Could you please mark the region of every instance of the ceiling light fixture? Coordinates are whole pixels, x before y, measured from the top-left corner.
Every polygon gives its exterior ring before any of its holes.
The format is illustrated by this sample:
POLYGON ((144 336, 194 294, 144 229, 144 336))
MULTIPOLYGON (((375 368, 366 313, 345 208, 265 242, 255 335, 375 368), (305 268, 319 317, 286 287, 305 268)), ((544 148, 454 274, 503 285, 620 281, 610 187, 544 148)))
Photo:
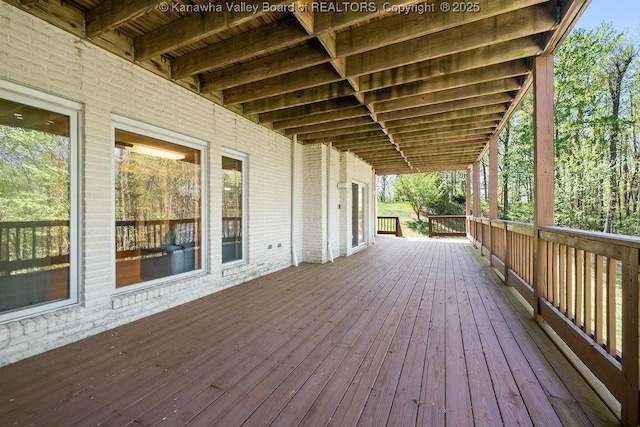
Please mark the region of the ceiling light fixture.
POLYGON ((116 142, 116 145, 129 151, 145 155, 173 160, 182 160, 186 157, 184 154, 169 150, 162 149, 139 144, 135 144, 120 142, 116 142))

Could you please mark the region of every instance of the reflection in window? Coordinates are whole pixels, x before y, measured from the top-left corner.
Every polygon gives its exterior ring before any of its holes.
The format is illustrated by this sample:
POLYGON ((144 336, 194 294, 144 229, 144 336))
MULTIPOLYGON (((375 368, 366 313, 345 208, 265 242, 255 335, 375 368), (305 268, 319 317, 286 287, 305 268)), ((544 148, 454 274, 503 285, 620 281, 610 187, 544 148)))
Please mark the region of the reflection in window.
POLYGON ((201 267, 201 150, 122 130, 115 129, 115 160, 116 262, 116 288, 196 270, 201 267))
POLYGON ((69 226, 71 215, 71 161, 72 145, 70 116, 5 100, 0 99, 0 313, 43 304, 50 302, 70 299, 71 231, 69 226))
POLYGON ((365 209, 366 197, 365 199, 366 186, 358 183, 352 183, 352 210, 351 214, 352 218, 352 247, 357 247, 365 244, 365 209))
POLYGON ((243 161, 238 159, 222 156, 222 169, 223 175, 222 190, 222 262, 238 261, 243 259, 243 232, 242 227, 243 221, 243 161))

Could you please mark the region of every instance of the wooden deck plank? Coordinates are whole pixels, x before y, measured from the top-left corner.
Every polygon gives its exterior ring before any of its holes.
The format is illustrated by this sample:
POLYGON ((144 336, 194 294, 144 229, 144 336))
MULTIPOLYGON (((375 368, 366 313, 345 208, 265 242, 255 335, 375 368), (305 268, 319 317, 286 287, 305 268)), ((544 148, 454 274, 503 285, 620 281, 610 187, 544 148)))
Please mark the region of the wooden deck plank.
MULTIPOLYGON (((248 331, 244 326, 226 340, 233 342, 233 346, 226 346, 220 349, 208 342, 198 351, 208 356, 204 359, 195 361, 191 366, 180 371, 180 375, 163 382, 150 394, 114 415, 114 420, 102 420, 100 425, 120 425, 119 420, 135 419, 139 422, 154 425, 180 407, 180 403, 202 396, 205 391, 211 393, 222 393, 221 389, 214 385, 216 380, 206 375, 212 365, 222 372, 242 372, 248 370, 261 359, 261 355, 267 355, 278 348, 313 320, 321 316, 329 316, 331 312, 329 307, 336 302, 336 298, 351 297, 346 288, 335 294, 326 295, 326 299, 320 299, 322 295, 312 286, 296 304, 293 310, 285 304, 269 313, 269 319, 248 331), (306 306, 312 301, 316 301, 315 307, 311 312, 306 306), (247 347, 254 352, 247 356, 242 353, 247 347), (154 408, 159 412, 153 413, 154 408)), ((89 418, 82 421, 88 424, 96 424, 100 421, 89 418)), ((131 399, 129 395, 120 397, 124 400, 131 399)), ((112 406, 119 407, 114 401, 112 406)))
POLYGON ((444 426, 446 410, 445 393, 446 386, 445 379, 445 360, 446 356, 445 337, 446 320, 445 315, 445 281, 438 280, 438 272, 445 267, 445 253, 439 251, 435 270, 432 274, 436 277, 433 297, 431 319, 429 325, 424 371, 420 396, 418 412, 417 424, 423 426, 444 426))
POLYGON ((484 308, 480 301, 476 291, 469 283, 471 274, 464 259, 464 252, 459 252, 457 258, 458 264, 461 268, 454 270, 455 282, 458 298, 458 303, 462 327, 462 332, 472 406, 474 425, 490 425, 500 418, 505 425, 530 425, 528 418, 510 416, 509 410, 503 407, 510 408, 519 405, 524 409, 524 403, 516 401, 515 396, 519 397, 515 385, 511 388, 512 393, 508 393, 509 380, 514 383, 507 369, 502 368, 503 363, 500 357, 496 357, 499 347, 484 308))
POLYGON ((422 294, 419 300, 413 328, 406 352, 406 356, 401 373, 389 416, 391 423, 400 420, 409 426, 417 421, 422 383, 425 367, 426 352, 429 335, 429 325, 433 308, 432 304, 436 287, 437 278, 434 260, 434 253, 437 249, 434 244, 430 251, 430 256, 421 273, 421 277, 424 277, 424 285, 422 294))
MULTIPOLYGON (((541 384, 547 393, 559 416, 565 425, 577 420, 579 425, 619 425, 618 421, 604 403, 593 393, 584 393, 584 379, 558 349, 548 338, 542 328, 533 320, 530 307, 526 307, 521 303, 519 295, 510 287, 489 287, 488 290, 497 297, 496 292, 501 293, 511 306, 513 310, 502 310, 509 325, 514 326, 520 323, 529 336, 522 334, 518 335, 518 343, 541 384), (582 413, 570 409, 572 416, 578 417, 568 420, 563 417, 567 410, 558 408, 563 400, 574 409, 576 404, 581 407, 582 413)), ((485 266, 489 275, 495 274, 485 266)))
MULTIPOLYGON (((274 425, 297 425, 301 420, 327 384, 335 375, 339 367, 347 357, 352 360, 361 360, 383 329, 400 329, 399 324, 412 296, 412 292, 417 288, 417 277, 425 259, 424 252, 419 252, 419 259, 413 259, 397 282, 402 283, 402 288, 395 299, 387 298, 384 305, 377 311, 369 310, 357 320, 364 326, 358 327, 359 331, 350 330, 307 380, 301 385, 300 389, 306 388, 303 393, 296 393, 285 405, 273 403, 275 393, 246 421, 250 423, 269 423, 273 420, 274 425), (274 420, 270 414, 278 413, 274 420)), ((293 388, 284 384, 279 389, 282 393, 293 388)))
MULTIPOLYGON (((333 279, 334 286, 339 290, 328 303, 318 305, 323 310, 323 315, 316 318, 310 316, 309 322, 293 325, 294 333, 291 340, 286 341, 280 346, 272 351, 270 346, 252 357, 238 369, 232 370, 220 370, 224 373, 219 377, 208 380, 216 387, 209 387, 209 384, 190 385, 186 393, 182 390, 172 404, 176 407, 175 412, 166 412, 146 414, 138 420, 152 425, 156 422, 182 417, 186 419, 198 413, 204 408, 219 397, 226 390, 241 380, 247 372, 254 372, 260 364, 277 363, 281 354, 289 354, 294 351, 300 342, 306 342, 319 325, 331 322, 336 316, 341 301, 357 301, 372 291, 366 285, 366 279, 380 274, 380 270, 375 268, 367 263, 358 273, 369 272, 364 274, 358 286, 347 287, 337 279, 342 275, 341 269, 336 269, 335 277, 329 276, 329 280, 333 279), (346 294, 342 294, 342 290, 351 290, 346 294), (196 392, 196 396, 191 396, 196 392)), ((400 252, 399 257, 404 253, 400 252)))
POLYGON ((221 387, 228 391, 206 407, 195 419, 189 420, 193 425, 210 425, 216 421, 221 425, 235 425, 234 421, 241 423, 283 382, 295 371, 304 375, 304 371, 295 369, 304 361, 308 365, 323 359, 330 350, 339 342, 341 338, 358 319, 364 311, 373 309, 384 301, 395 288, 388 286, 374 286, 387 283, 389 275, 404 264, 400 263, 371 286, 372 291, 368 297, 347 301, 337 310, 335 315, 318 329, 309 339, 299 342, 291 352, 280 357, 274 358, 273 363, 261 365, 246 376, 237 384, 228 384, 222 383, 221 387))
MULTIPOLYGON (((136 367, 132 360, 146 360, 149 354, 161 353, 172 347, 178 347, 179 343, 166 340, 159 340, 157 336, 158 330, 156 324, 163 324, 162 334, 169 335, 176 331, 180 332, 179 337, 184 341, 200 334, 200 325, 191 313, 200 311, 202 301, 194 301, 189 307, 179 306, 171 312, 171 322, 163 323, 167 312, 158 314, 141 320, 135 324, 126 325, 114 331, 109 331, 79 342, 68 347, 70 351, 65 351, 67 346, 16 364, 16 369, 7 372, 0 377, 0 385, 9 390, 16 379, 31 380, 31 386, 21 389, 19 393, 14 393, 14 399, 30 404, 40 402, 43 394, 47 394, 49 399, 54 399, 50 391, 42 390, 35 379, 55 382, 61 385, 54 391, 62 401, 70 388, 77 394, 79 387, 95 387, 100 379, 107 380, 112 374, 136 367), (84 369, 91 369, 96 364, 100 364, 100 377, 85 374, 84 369), (76 365, 79 368, 70 374, 55 367, 76 365), (147 329, 145 334, 139 334, 141 328, 147 329), (41 359, 45 363, 37 363, 41 359)), ((234 293, 222 292, 218 301, 208 307, 212 312, 212 321, 225 318, 228 314, 238 310, 238 302, 251 291, 234 293)), ((262 285, 255 288, 255 296, 261 295, 267 308, 270 299, 278 299, 278 289, 262 285)), ((253 311, 253 307, 244 307, 244 309, 253 311)))
POLYGON ((473 417, 467 367, 464 352, 464 345, 462 337, 462 325, 460 319, 460 308, 458 304, 458 296, 455 288, 454 275, 454 264, 449 247, 445 246, 444 250, 448 251, 445 261, 445 268, 438 270, 441 275, 438 280, 444 280, 445 284, 445 356, 445 382, 447 386, 445 391, 446 411, 446 423, 452 425, 469 425, 473 424, 473 417), (449 386, 455 384, 457 386, 449 386))
MULTIPOLYGON (((404 424, 408 420, 415 422, 415 413, 406 418, 389 419, 392 406, 396 396, 396 392, 402 369, 406 361, 407 350, 414 327, 418 309, 424 290, 423 281, 421 277, 425 267, 430 264, 423 256, 410 275, 409 282, 413 286, 410 300, 405 301, 401 318, 396 321, 397 327, 395 334, 367 401, 358 421, 358 425, 368 426, 373 425, 384 425, 388 423, 404 424)), ((424 255, 429 255, 429 251, 423 251, 424 255)))
POLYGON ((377 244, 348 258, 338 258, 333 265, 308 265, 286 269, 25 361, 0 368, 0 425, 26 424, 43 425, 239 425, 409 425, 413 426, 546 424, 551 425, 613 425, 616 420, 505 286, 496 284, 496 276, 467 241, 460 239, 423 240, 379 238, 377 244))
MULTIPOLYGON (((124 363, 130 365, 128 369, 116 370, 113 374, 105 369, 106 377, 75 392, 66 404, 70 406, 69 413, 81 418, 88 412, 95 412, 93 405, 88 405, 93 401, 102 402, 106 408, 110 402, 109 391, 129 375, 135 374, 137 381, 133 389, 123 390, 115 397, 121 399, 131 399, 139 395, 145 396, 148 389, 171 383, 180 372, 188 372, 189 364, 198 363, 210 354, 198 348, 192 348, 191 343, 208 341, 209 347, 214 349, 216 343, 225 340, 232 341, 237 348, 241 344, 250 344, 260 331, 247 333, 242 322, 236 322, 235 326, 226 322, 219 328, 209 330, 213 335, 202 332, 201 325, 194 330, 187 326, 179 330, 175 340, 154 340, 153 343, 166 343, 159 347, 147 345, 142 353, 134 356, 135 364, 130 360, 124 363), (171 361, 182 360, 175 355, 185 353, 194 355, 182 365, 175 365, 171 361), (97 395, 91 392, 99 386, 106 395, 97 395), (153 358, 153 363, 146 363, 149 357, 153 358)), ((269 304, 269 298, 265 298, 266 304, 263 311, 258 310, 255 304, 228 303, 226 310, 221 307, 218 314, 222 319, 233 312, 245 319, 249 316, 259 316, 273 313, 272 304, 277 301, 281 302, 277 309, 285 312, 291 308, 276 291, 274 299, 269 304)), ((48 411, 41 411, 40 415, 31 421, 37 424, 39 420, 47 420, 48 411)), ((312 290, 304 294, 310 302, 317 296, 312 290)), ((68 399, 66 395, 52 410, 57 410, 61 403, 68 399)), ((163 334, 169 334, 168 330, 163 329, 163 334)), ((211 320, 215 321, 218 317, 212 316, 211 320)), ((193 314, 186 314, 193 320, 193 314)))
POLYGON ((488 291, 483 287, 473 286, 473 275, 466 275, 464 279, 468 286, 470 297, 470 308, 473 312, 473 316, 477 325, 477 332, 481 341, 481 345, 491 377, 499 411, 505 425, 531 425, 531 420, 525 403, 507 363, 505 363, 505 355, 490 319, 489 311, 490 307, 485 306, 482 296, 488 291))

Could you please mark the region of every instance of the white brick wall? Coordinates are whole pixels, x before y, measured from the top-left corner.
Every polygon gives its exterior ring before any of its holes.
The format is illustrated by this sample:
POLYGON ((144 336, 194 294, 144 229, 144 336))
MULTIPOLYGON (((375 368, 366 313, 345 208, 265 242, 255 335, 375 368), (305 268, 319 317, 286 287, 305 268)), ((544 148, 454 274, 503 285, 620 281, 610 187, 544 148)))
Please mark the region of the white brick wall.
MULTIPOLYGON (((287 138, 256 124, 170 82, 48 24, 4 2, 0 2, 0 79, 11 81, 81 103, 83 107, 81 122, 81 221, 83 225, 81 242, 80 303, 74 306, 0 324, 0 366, 53 348, 212 293, 291 264, 291 224, 294 219, 297 255, 300 261, 323 262, 327 260, 326 235, 327 147, 323 145, 295 146, 295 213, 291 214, 292 142, 287 138), (207 272, 186 278, 168 280, 155 286, 114 295, 113 238, 113 194, 111 126, 112 113, 208 142, 208 197, 206 234, 208 238, 207 272), (246 264, 225 269, 221 264, 221 155, 224 148, 246 154, 248 207, 247 218, 248 253, 246 264)), ((344 217, 350 206, 344 202, 350 190, 338 190, 338 183, 355 179, 373 186, 371 168, 353 156, 332 151, 330 158, 332 245, 334 256, 338 256, 345 239, 350 239, 350 220, 345 224, 344 217)))
POLYGON ((351 255, 354 251, 351 240, 352 224, 352 219, 351 215, 352 205, 352 185, 353 181, 367 185, 365 217, 366 225, 366 244, 369 245, 374 242, 375 228, 375 205, 376 201, 371 192, 375 190, 375 177, 371 166, 356 156, 348 152, 342 152, 340 159, 340 170, 341 182, 346 183, 346 189, 341 190, 341 198, 344 209, 341 214, 341 221, 340 228, 343 232, 340 249, 342 255, 351 255))
POLYGON ((80 304, 63 309, 0 325, 0 366, 194 299, 291 264, 291 140, 216 105, 205 99, 27 14, 5 3, 0 3, 0 78, 33 87, 83 104, 81 163, 83 238, 81 243, 80 304), (112 241, 113 203, 111 125, 111 114, 116 114, 209 142, 208 199, 209 273, 179 280, 170 280, 156 286, 116 295, 112 293, 113 274, 112 241), (249 249, 247 265, 223 270, 221 264, 221 174, 220 159, 222 146, 247 154, 248 178, 248 223, 249 249))
POLYGON ((314 144, 312 145, 303 145, 303 170, 304 174, 303 185, 304 189, 303 202, 302 261, 309 262, 325 262, 327 258, 326 241, 326 174, 327 170, 326 163, 326 146, 322 144, 314 144))

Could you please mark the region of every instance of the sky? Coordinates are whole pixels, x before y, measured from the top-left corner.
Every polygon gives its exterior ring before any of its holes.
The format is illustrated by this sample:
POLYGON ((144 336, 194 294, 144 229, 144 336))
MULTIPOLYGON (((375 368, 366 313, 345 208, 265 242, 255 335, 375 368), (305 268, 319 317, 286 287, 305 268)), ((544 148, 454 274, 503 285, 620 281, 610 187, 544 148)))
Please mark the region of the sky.
POLYGON ((621 32, 626 31, 632 35, 638 35, 640 32, 640 0, 592 0, 590 5, 577 23, 576 27, 581 27, 589 30, 596 29, 603 21, 613 23, 613 29, 621 32))

